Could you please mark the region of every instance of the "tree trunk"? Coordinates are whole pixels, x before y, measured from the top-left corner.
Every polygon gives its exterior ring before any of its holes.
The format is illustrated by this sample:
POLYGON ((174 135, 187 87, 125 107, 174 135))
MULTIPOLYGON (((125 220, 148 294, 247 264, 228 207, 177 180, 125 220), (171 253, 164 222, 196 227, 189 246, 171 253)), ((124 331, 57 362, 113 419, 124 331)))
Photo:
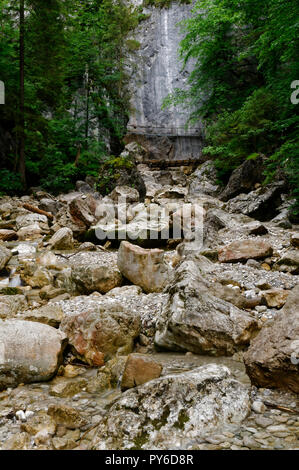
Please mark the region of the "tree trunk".
POLYGON ((86 107, 85 126, 85 149, 89 148, 88 147, 89 126, 89 97, 90 93, 89 80, 89 69, 87 65, 86 67, 85 79, 86 81, 86 107))
POLYGON ((20 120, 19 124, 20 128, 19 149, 19 171, 23 185, 24 189, 26 188, 25 160, 25 128, 24 105, 24 39, 25 31, 24 8, 24 0, 20 0, 19 19, 20 38, 19 39, 19 49, 20 87, 20 120))

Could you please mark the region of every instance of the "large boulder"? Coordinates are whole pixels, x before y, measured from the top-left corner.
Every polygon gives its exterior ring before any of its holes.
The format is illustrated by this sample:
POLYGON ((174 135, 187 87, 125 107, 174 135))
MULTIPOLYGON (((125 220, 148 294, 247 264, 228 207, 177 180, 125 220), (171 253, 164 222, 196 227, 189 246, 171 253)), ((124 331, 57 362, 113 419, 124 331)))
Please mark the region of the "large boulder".
POLYGON ((250 160, 246 160, 242 165, 235 169, 231 175, 227 185, 219 197, 224 201, 226 201, 236 196, 241 193, 247 193, 253 189, 255 184, 261 182, 263 178, 263 173, 264 161, 262 157, 258 157, 258 158, 250 160))
POLYGON ((279 313, 273 322, 266 324, 257 336, 251 343, 250 347, 244 356, 244 360, 247 372, 253 384, 259 387, 270 388, 280 388, 299 393, 299 285, 297 285, 288 297, 284 307, 279 313))
POLYGON ((8 320, 4 321, 0 320, 0 390, 3 389, 16 386, 21 383, 28 383, 50 380, 57 370, 62 359, 63 351, 67 343, 67 339, 64 333, 44 324, 33 322, 18 320, 8 320))
POLYGON ((218 193, 220 188, 217 182, 218 178, 217 175, 217 171, 214 165, 213 161, 209 160, 201 165, 189 178, 189 195, 194 197, 199 196, 203 194, 214 196, 218 193))
POLYGON ((95 297, 91 298, 77 297, 76 299, 67 301, 59 302, 64 312, 64 317, 61 323, 60 328, 67 336, 75 354, 82 360, 90 365, 100 366, 104 365, 104 361, 116 355, 125 355, 132 352, 135 338, 140 334, 140 317, 138 313, 132 311, 125 305, 113 298, 107 297, 95 297))
POLYGON ((231 213, 240 213, 261 221, 266 221, 270 220, 278 214, 278 209, 281 204, 281 195, 285 187, 285 182, 278 182, 267 186, 263 186, 247 194, 242 193, 229 201, 226 205, 226 210, 231 213))
POLYGON ((71 258, 72 268, 72 280, 76 285, 80 293, 87 294, 96 291, 101 293, 105 293, 116 287, 120 286, 122 283, 122 276, 117 266, 117 256, 113 253, 103 253, 81 252, 71 258))
POLYGON ((161 292, 167 284, 169 276, 169 269, 164 259, 164 251, 157 249, 145 249, 125 241, 121 243, 118 254, 118 268, 123 275, 134 284, 142 287, 144 291, 148 293, 153 292, 161 292))
POLYGON ((74 244, 73 235, 73 233, 71 229, 67 227, 64 227, 60 229, 50 238, 49 243, 50 245, 53 250, 65 250, 72 249, 74 244))
POLYGON ((186 260, 177 267, 174 278, 168 287, 169 299, 164 308, 157 324, 157 330, 155 338, 156 345, 161 348, 176 351, 189 351, 199 354, 206 354, 214 356, 231 355, 247 346, 252 336, 257 332, 258 326, 256 320, 248 313, 237 308, 231 304, 218 298, 209 292, 209 287, 202 277, 198 267, 193 260, 186 260))
POLYGON ((211 364, 194 369, 189 372, 161 377, 126 392, 114 403, 100 424, 93 442, 92 448, 97 450, 114 449, 128 449, 132 450, 145 449, 162 449, 185 448, 192 439, 202 438, 228 427, 235 428, 244 420, 250 411, 250 401, 248 388, 232 378, 230 372, 226 367, 211 364))
POLYGON ((229 244, 218 250, 218 255, 219 261, 224 263, 243 262, 249 259, 256 259, 254 260, 263 259, 272 256, 273 250, 271 246, 268 242, 264 240, 249 239, 247 240, 242 240, 233 242, 229 244))
MULTIPOLYGON (((150 248, 160 246, 164 243, 166 245, 167 241, 170 237, 170 217, 168 212, 164 208, 157 204, 149 204, 147 207, 143 204, 139 204, 133 208, 129 206, 127 213, 123 215, 122 220, 115 220, 114 206, 108 203, 103 208, 103 212, 106 216, 106 220, 102 220, 95 226, 90 229, 89 234, 92 239, 100 241, 111 240, 112 242, 126 240, 141 246, 150 248)), ((118 205, 119 212, 122 208, 118 205)))
POLYGON ((1 245, 0 246, 0 270, 1 270, 5 267, 7 263, 10 259, 12 256, 12 254, 10 250, 5 247, 1 245))

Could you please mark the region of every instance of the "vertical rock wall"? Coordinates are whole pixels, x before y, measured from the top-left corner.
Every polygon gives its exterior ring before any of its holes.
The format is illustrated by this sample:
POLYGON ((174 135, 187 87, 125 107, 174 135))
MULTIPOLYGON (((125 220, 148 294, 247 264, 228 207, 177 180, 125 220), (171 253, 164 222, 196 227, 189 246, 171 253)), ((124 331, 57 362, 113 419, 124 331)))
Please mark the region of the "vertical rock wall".
MULTIPOLYGON (((182 62, 179 58, 179 46, 182 36, 178 23, 188 17, 192 8, 191 4, 180 4, 175 1, 167 8, 149 7, 143 11, 149 15, 147 19, 141 22, 134 34, 134 40, 136 40, 137 49, 131 56, 131 75, 130 88, 132 97, 131 102, 132 109, 128 127, 127 141, 137 140, 149 148, 154 158, 165 159, 175 159, 200 158, 202 143, 202 125, 186 128, 186 124, 190 110, 177 107, 162 109, 163 100, 177 88, 184 88, 187 84, 187 80, 192 64, 188 64, 187 69, 182 70, 182 62)), ((135 0, 135 4, 141 4, 141 0, 135 0)))

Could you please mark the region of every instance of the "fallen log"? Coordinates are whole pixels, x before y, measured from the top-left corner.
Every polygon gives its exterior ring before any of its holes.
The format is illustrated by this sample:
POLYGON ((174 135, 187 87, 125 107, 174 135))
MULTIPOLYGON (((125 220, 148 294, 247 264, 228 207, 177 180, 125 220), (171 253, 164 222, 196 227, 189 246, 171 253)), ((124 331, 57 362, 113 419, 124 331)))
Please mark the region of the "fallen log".
POLYGON ((54 216, 50 213, 40 209, 36 207, 26 203, 24 203, 23 206, 25 209, 31 212, 36 213, 41 215, 45 215, 48 219, 53 220, 54 216))
POLYGON ((291 412, 292 413, 298 413, 298 410, 287 407, 277 404, 266 401, 263 401, 264 405, 270 408, 277 409, 281 411, 291 412))

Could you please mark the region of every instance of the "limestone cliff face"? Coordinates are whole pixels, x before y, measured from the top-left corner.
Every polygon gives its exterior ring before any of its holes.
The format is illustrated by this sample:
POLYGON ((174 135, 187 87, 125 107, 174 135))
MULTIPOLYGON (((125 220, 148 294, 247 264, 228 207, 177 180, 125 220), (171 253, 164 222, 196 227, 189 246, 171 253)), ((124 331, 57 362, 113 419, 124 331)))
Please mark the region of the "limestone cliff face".
MULTIPOLYGON (((168 8, 149 7, 143 11, 148 15, 148 19, 141 22, 134 34, 134 39, 139 42, 138 48, 131 56, 131 79, 130 83, 132 111, 128 125, 128 141, 136 139, 149 147, 155 158, 176 159, 198 158, 201 154, 202 142, 202 129, 200 124, 195 127, 185 128, 190 110, 174 107, 162 110, 163 99, 177 88, 184 88, 187 84, 187 79, 192 63, 188 65, 187 69, 182 70, 182 62, 179 58, 179 44, 182 38, 179 22, 189 16, 192 5, 188 4, 179 4, 174 1, 168 8)), ((142 0, 135 0, 134 4, 141 4, 142 0)))

